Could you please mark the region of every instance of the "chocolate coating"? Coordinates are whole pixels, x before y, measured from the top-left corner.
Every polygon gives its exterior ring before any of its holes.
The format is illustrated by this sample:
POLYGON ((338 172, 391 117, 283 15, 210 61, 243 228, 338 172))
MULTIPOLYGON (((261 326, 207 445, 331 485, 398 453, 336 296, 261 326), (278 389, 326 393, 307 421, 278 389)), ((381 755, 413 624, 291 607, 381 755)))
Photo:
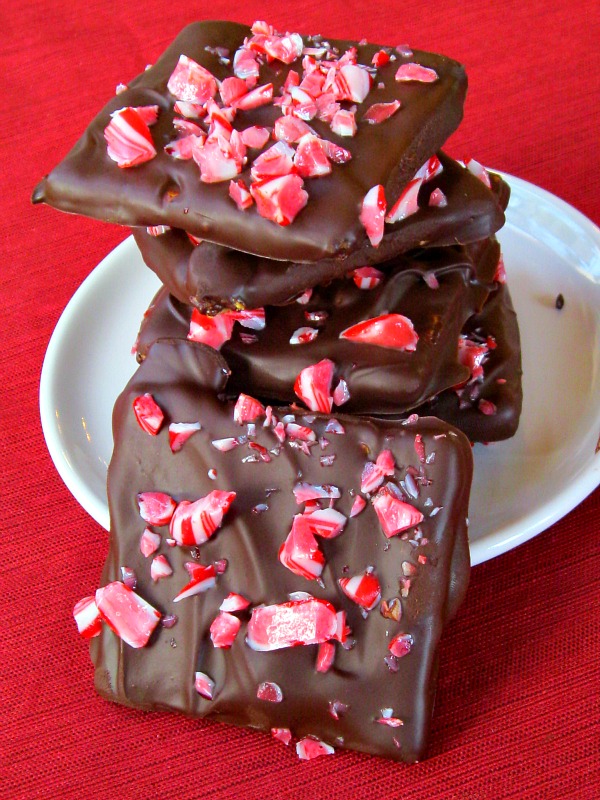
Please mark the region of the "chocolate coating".
MULTIPOLYGON (((499 244, 493 239, 470 246, 424 251, 419 259, 400 258, 386 264, 386 275, 380 285, 370 290, 361 290, 349 277, 314 290, 309 303, 266 308, 266 328, 256 334, 256 342, 247 345, 239 334, 245 330, 236 325, 232 338, 222 346, 222 352, 232 372, 227 389, 235 395, 244 392, 270 403, 298 401, 293 389, 297 375, 305 368, 328 357, 336 364, 334 387, 342 377, 348 385, 350 399, 343 407, 343 412, 369 414, 401 414, 448 388, 469 378, 469 370, 458 362, 457 342, 463 325, 483 304, 492 282, 499 256, 499 244), (411 320, 419 337, 416 350, 409 352, 340 339, 340 333, 354 324, 387 313, 400 313, 411 320), (289 340, 297 329, 306 326, 320 331, 313 342, 293 346, 289 340), (321 324, 307 321, 306 313, 326 311, 327 317, 321 324), (424 279, 430 274, 438 280, 439 288, 431 289, 424 279)), ((143 357, 152 341, 167 336, 186 337, 193 307, 181 304, 163 289, 156 298, 152 310, 143 321, 138 342, 138 356, 143 357)))
MULTIPOLYGON (((288 727, 297 738, 313 734, 329 743, 410 762, 423 757, 434 700, 437 663, 436 650, 444 624, 455 613, 466 589, 469 571, 466 520, 472 465, 471 448, 463 435, 434 418, 406 424, 340 416, 346 435, 326 435, 331 444, 324 452, 337 457, 331 466, 321 466, 318 445, 309 457, 286 443, 270 463, 241 463, 250 450, 244 447, 222 454, 210 444, 211 440, 246 432, 232 421, 232 403, 223 403, 216 396, 225 390, 228 368, 215 350, 185 341, 166 340, 156 343, 117 401, 113 419, 115 447, 108 474, 111 528, 109 553, 101 583, 120 579, 119 566, 127 565, 137 571, 137 593, 165 614, 174 613, 180 618, 173 629, 158 628, 146 648, 136 650, 123 643, 107 626, 91 644, 97 690, 106 698, 138 708, 173 710, 268 731, 272 727, 288 727), (277 553, 299 509, 291 490, 300 476, 310 483, 332 483, 342 490, 336 508, 348 515, 365 461, 389 447, 396 463, 395 481, 403 481, 408 468, 422 476, 418 499, 408 499, 426 515, 418 529, 386 540, 370 503, 337 538, 319 541, 326 558, 322 586, 293 574, 278 562, 277 553), (267 653, 254 651, 244 642, 248 612, 241 612, 242 627, 230 650, 213 648, 208 629, 229 591, 243 594, 254 605, 287 602, 289 592, 306 591, 346 611, 356 645, 348 651, 337 644, 334 665, 325 675, 315 672, 316 646, 301 646, 267 653), (145 524, 138 514, 136 495, 138 491, 166 491, 178 501, 206 495, 215 488, 238 493, 221 529, 194 556, 205 565, 224 557, 229 563, 215 588, 174 605, 172 599, 189 578, 183 565, 194 555, 189 548, 160 546, 175 571, 172 577, 153 583, 149 563, 139 552, 139 540, 145 524), (342 593, 336 580, 374 566, 385 600, 398 596, 404 561, 416 567, 399 622, 384 618, 376 608, 363 618, 358 606, 342 593), (165 412, 165 425, 156 437, 141 430, 131 409, 134 397, 149 391, 165 412), (175 455, 169 450, 167 423, 200 419, 203 427, 175 455), (409 654, 398 660, 398 672, 390 672, 384 662, 390 638, 400 632, 410 633, 415 641, 409 654), (213 701, 206 700, 194 691, 194 671, 206 672, 216 683, 213 701), (264 702, 255 696, 262 681, 275 681, 283 691, 282 703, 264 702), (395 729, 375 722, 383 708, 390 708, 405 724, 395 729), (336 721, 327 710, 334 699, 348 705, 348 711, 336 721), (421 437, 430 463, 420 464, 414 447, 417 432, 421 437), (252 512, 257 503, 266 503, 269 509, 260 514, 252 512), (218 471, 213 482, 206 473, 212 467, 218 471)), ((297 416, 321 435, 328 419, 320 415, 297 416)), ((272 431, 258 423, 256 440, 270 448, 277 443, 272 431)))
POLYGON ((145 263, 154 271, 174 296, 184 303, 190 303, 207 312, 219 311, 223 308, 254 308, 266 305, 283 305, 309 288, 344 275, 351 269, 369 264, 382 264, 399 254, 415 248, 445 246, 482 240, 494 234, 504 223, 504 210, 508 204, 509 188, 500 177, 492 174, 492 191, 462 166, 444 154, 439 153, 444 171, 423 185, 419 198, 419 211, 402 221, 386 228, 381 244, 376 249, 366 240, 359 249, 344 257, 326 258, 313 263, 283 262, 244 253, 207 242, 194 246, 182 230, 173 229, 159 236, 152 236, 143 228, 134 228, 133 233, 145 263), (443 191, 449 204, 445 207, 429 207, 428 201, 432 191, 437 188, 443 191))
POLYGON ((473 316, 464 327, 463 334, 476 341, 485 341, 488 336, 493 337, 496 345, 483 365, 484 372, 483 379, 470 384, 458 391, 445 391, 415 410, 417 414, 437 416, 460 429, 474 442, 491 442, 507 439, 515 434, 518 427, 522 406, 522 372, 520 338, 517 318, 507 284, 501 284, 490 296, 480 313, 473 316), (496 411, 490 415, 482 413, 478 404, 482 399, 494 404, 496 411))
MULTIPOLYGON (((335 166, 330 175, 305 181, 310 201, 290 226, 284 228, 258 215, 255 206, 242 213, 228 196, 229 181, 213 184, 201 183, 195 162, 175 160, 162 149, 173 137, 174 99, 165 87, 182 52, 205 67, 220 81, 233 73, 209 48, 226 47, 232 56, 250 33, 249 28, 232 22, 196 22, 184 29, 154 65, 131 82, 128 89, 111 100, 95 118, 68 156, 34 189, 33 202, 45 202, 60 209, 130 226, 167 225, 187 230, 204 239, 245 252, 281 260, 313 261, 351 252, 364 245, 366 235, 358 217, 361 203, 370 188, 381 183, 391 204, 422 163, 443 144, 460 123, 467 82, 462 65, 442 56, 416 51, 411 59, 399 56, 377 71, 376 83, 357 111, 358 132, 354 137, 337 137, 327 124, 315 119, 310 124, 319 135, 341 145, 353 153, 351 162, 335 166), (125 106, 154 105, 160 106, 159 120, 151 129, 158 155, 150 161, 134 168, 122 169, 108 157, 103 133, 112 112, 125 106), (402 61, 416 61, 435 70, 440 78, 433 83, 397 82, 394 75, 402 61), (401 101, 401 109, 382 124, 370 125, 361 120, 371 104, 397 100, 401 101)), ((281 113, 279 107, 268 105, 237 115, 233 126, 272 126, 281 113)), ((287 66, 277 61, 261 65, 259 84, 273 83, 276 98, 290 69, 303 71, 299 60, 287 66)), ((329 42, 342 53, 356 45, 359 63, 368 65, 379 46, 333 40, 329 42)), ((240 177, 249 183, 250 160, 240 177)))

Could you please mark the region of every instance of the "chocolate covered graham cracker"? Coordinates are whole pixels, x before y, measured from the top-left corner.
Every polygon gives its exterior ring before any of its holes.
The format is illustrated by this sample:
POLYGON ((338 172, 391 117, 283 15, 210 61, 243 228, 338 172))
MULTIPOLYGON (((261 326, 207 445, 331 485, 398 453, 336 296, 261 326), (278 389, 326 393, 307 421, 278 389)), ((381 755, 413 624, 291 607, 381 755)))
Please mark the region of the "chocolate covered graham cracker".
MULTIPOLYGON (((186 27, 158 61, 104 107, 69 154, 36 188, 32 199, 65 210, 131 226, 169 225, 227 247, 273 259, 302 262, 345 256, 377 238, 372 228, 383 231, 382 196, 385 191, 388 218, 401 220, 403 211, 395 204, 422 164, 441 147, 460 122, 467 81, 462 66, 449 58, 420 51, 289 34, 281 36, 263 22, 251 28, 231 22, 199 22, 186 27), (248 197, 252 204, 242 211, 248 197)), ((385 226, 403 225, 400 220, 385 226)))
POLYGON ((385 265, 386 271, 364 279, 358 274, 314 289, 308 303, 261 309, 262 314, 234 324, 228 311, 214 317, 206 317, 170 296, 165 288, 158 294, 142 323, 138 344, 138 358, 143 358, 153 340, 169 336, 186 337, 219 346, 232 372, 227 389, 233 396, 243 391, 270 403, 290 403, 299 400, 296 381, 302 371, 327 359, 333 365, 330 393, 345 413, 400 414, 470 377, 470 369, 460 362, 457 344, 464 324, 483 304, 494 281, 500 250, 494 239, 472 246, 431 250, 414 259, 400 258, 385 265), (384 332, 366 342, 347 337, 355 325, 364 325, 365 320, 379 320, 375 325, 394 321, 399 314, 411 337, 405 342, 390 342, 384 332), (225 324, 230 326, 220 340, 216 338, 225 324), (342 381, 341 399, 333 391, 342 381))
POLYGON ((180 301, 196 305, 201 311, 213 313, 224 308, 253 308, 265 305, 281 305, 317 285, 345 275, 354 268, 385 263, 397 254, 416 248, 449 246, 487 239, 502 226, 509 193, 508 185, 497 175, 489 174, 491 190, 479 179, 459 163, 440 152, 439 160, 434 156, 439 166, 432 171, 432 177, 421 184, 411 213, 394 226, 388 226, 379 245, 375 248, 367 240, 362 247, 345 258, 326 258, 313 263, 283 262, 252 255, 205 242, 198 243, 181 230, 135 228, 133 233, 145 262, 180 301), (446 199, 443 206, 429 204, 438 191, 446 199))
POLYGON ((411 762, 424 756, 435 692, 437 646, 442 630, 465 594, 469 571, 466 520, 472 464, 470 447, 464 435, 433 418, 389 423, 348 416, 331 417, 285 409, 263 409, 244 397, 235 404, 218 400, 227 383, 227 366, 217 351, 190 342, 171 340, 156 343, 118 400, 114 412, 115 451, 109 468, 110 550, 96 599, 109 626, 98 622, 99 635, 91 642, 98 691, 109 699, 138 708, 173 710, 262 729, 287 742, 293 735, 301 758, 346 747, 411 762), (151 435, 138 398, 150 396, 165 417, 156 435, 151 435), (183 442, 168 434, 173 424, 198 422, 202 425, 183 442), (134 594, 120 582, 126 565, 137 581, 134 594), (133 614, 115 618, 115 605, 123 599, 133 614))

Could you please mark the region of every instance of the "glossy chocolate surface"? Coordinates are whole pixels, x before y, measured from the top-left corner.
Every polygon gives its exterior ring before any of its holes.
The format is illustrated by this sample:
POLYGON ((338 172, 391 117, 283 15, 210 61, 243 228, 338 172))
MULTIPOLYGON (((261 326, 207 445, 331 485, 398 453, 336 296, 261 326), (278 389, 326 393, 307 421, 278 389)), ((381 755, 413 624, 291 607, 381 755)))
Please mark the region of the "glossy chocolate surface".
POLYGON ((411 249, 468 243, 485 239, 497 231, 504 223, 504 210, 508 204, 509 188, 501 178, 492 174, 492 192, 466 169, 441 152, 439 156, 444 169, 438 176, 423 184, 419 197, 419 211, 402 221, 386 228, 381 244, 376 249, 366 240, 360 248, 346 257, 326 258, 313 263, 283 262, 257 256, 205 242, 195 247, 183 230, 173 229, 159 236, 152 236, 143 228, 134 228, 133 233, 145 262, 181 302, 194 304, 202 310, 214 311, 229 307, 253 308, 265 305, 282 305, 309 288, 346 274, 349 270, 366 265, 379 265, 411 249), (428 202, 432 192, 439 187, 449 201, 446 207, 430 207, 428 202))
POLYGON ((456 391, 447 390, 414 411, 420 414, 437 416, 460 429, 474 442, 492 442, 507 439, 514 435, 518 427, 522 406, 522 372, 519 327, 507 284, 500 284, 496 291, 492 292, 481 312, 473 316, 464 327, 463 332, 471 341, 484 341, 491 335, 496 346, 492 349, 483 364, 483 379, 471 382, 456 391), (481 400, 494 404, 495 411, 486 415, 481 409, 481 400))
MULTIPOLYGON (((463 435, 436 419, 420 419, 405 425, 339 415, 345 435, 324 433, 327 417, 297 414, 296 418, 330 441, 325 451, 315 444, 309 456, 286 441, 269 463, 242 461, 253 452, 246 445, 222 454, 211 445, 211 440, 248 432, 232 421, 233 404, 219 401, 227 380, 226 364, 216 351, 184 340, 156 343, 118 400, 113 417, 115 448, 108 475, 111 522, 110 549, 101 584, 120 579, 120 567, 126 565, 137 572, 137 593, 164 614, 176 613, 179 621, 170 630, 159 626, 146 648, 136 650, 121 641, 107 626, 91 644, 98 691, 105 697, 137 708, 173 710, 268 731, 273 727, 289 727, 295 737, 314 735, 331 744, 408 761, 423 758, 435 694, 437 645, 445 622, 455 613, 466 591, 469 568, 466 519, 472 466, 471 448, 463 435), (279 563, 277 553, 301 507, 296 504, 292 490, 297 481, 334 484, 342 491, 334 506, 347 516, 360 485, 363 465, 388 447, 394 455, 396 484, 402 486, 408 471, 416 478, 418 497, 404 497, 425 515, 421 525, 386 540, 370 502, 335 539, 318 540, 326 559, 322 585, 295 575, 279 563), (245 642, 246 625, 252 606, 287 602, 289 593, 302 591, 330 601, 337 610, 345 610, 356 646, 347 650, 337 643, 334 664, 326 674, 315 672, 316 646, 302 646, 270 652, 255 652, 245 642), (166 546, 167 528, 155 528, 164 537, 159 552, 167 556, 175 574, 156 583, 150 579, 150 560, 141 555, 138 544, 145 525, 138 512, 136 496, 139 491, 165 491, 177 500, 194 500, 217 488, 238 493, 219 531, 196 550, 166 546), (339 589, 338 578, 362 573, 369 565, 374 567, 386 601, 398 596, 407 571, 414 571, 399 621, 385 618, 377 608, 366 614, 339 589), (247 612, 239 612, 242 627, 230 650, 213 648, 208 629, 229 591, 242 594, 252 603, 247 612), (227 558, 227 569, 210 591, 174 604, 173 599, 189 578, 183 563, 192 559, 205 564, 227 558), (156 437, 139 428, 132 410, 133 398, 149 391, 165 413, 165 425, 156 437), (203 426, 175 455, 169 449, 167 423, 198 420, 203 426), (390 671, 385 662, 390 638, 403 631, 413 636, 412 650, 397 661, 397 672, 390 671), (213 700, 204 699, 194 690, 194 674, 199 669, 216 682, 213 700), (256 698, 257 686, 265 680, 279 684, 284 700, 276 704, 256 698), (389 707, 405 724, 394 728, 374 721, 389 707), (328 711, 330 703, 337 700, 349 707, 336 721, 328 711), (423 441, 425 461, 421 461, 414 446, 417 433, 423 441), (319 459, 324 454, 336 456, 331 466, 324 466, 319 459), (256 505, 265 504, 269 509, 256 514, 256 505), (210 468, 218 471, 215 481, 208 477, 210 468)), ((255 440, 272 450, 278 444, 272 430, 257 423, 255 440)))
MULTIPOLYGON (((232 57, 250 31, 248 27, 230 22, 197 22, 184 29, 153 67, 138 76, 98 114, 70 153, 34 190, 33 202, 45 202, 62 210, 131 226, 166 224, 189 231, 202 238, 238 250, 280 260, 313 261, 348 253, 364 245, 365 233, 358 215, 364 195, 375 185, 383 184, 390 206, 424 161, 439 149, 460 123, 467 81, 462 65, 445 57, 418 51, 411 57, 395 54, 395 60, 378 69, 373 87, 357 111, 358 132, 355 137, 339 137, 331 132, 329 125, 315 119, 310 124, 319 135, 345 147, 353 154, 350 162, 335 166, 329 176, 305 180, 310 202, 287 228, 259 216, 255 206, 243 213, 228 196, 229 181, 213 184, 201 183, 195 162, 175 160, 162 150, 173 138, 174 99, 165 86, 182 53, 200 63, 220 81, 233 74, 230 66, 222 64, 213 48, 226 47, 232 57), (122 169, 108 157, 103 133, 115 109, 156 104, 161 108, 158 121, 151 129, 158 156, 140 166, 122 169), (436 70, 439 77, 434 83, 397 82, 394 76, 401 63, 414 61, 436 70), (397 100, 402 103, 400 110, 382 124, 370 125, 362 120, 370 105, 397 100)), ((281 114, 279 107, 267 105, 248 112, 239 112, 234 127, 271 126, 281 114)), ((261 66, 259 84, 273 83, 276 98, 290 69, 303 71, 299 60, 287 66, 277 61, 261 66)), ((330 40, 342 55, 349 47, 357 45, 359 63, 368 65, 380 46, 330 40)), ((252 157, 240 177, 248 181, 252 157)))
MULTIPOLYGON (((492 282, 499 256, 499 245, 492 239, 470 247, 446 248, 424 252, 419 259, 399 259, 386 265, 386 274, 379 286, 369 290, 359 289, 351 278, 337 280, 324 287, 316 287, 308 303, 266 308, 266 325, 263 331, 252 332, 236 324, 232 338, 223 345, 222 352, 232 372, 227 389, 234 394, 244 392, 268 402, 298 402, 293 388, 297 375, 305 368, 329 357, 336 365, 333 387, 341 378, 346 381, 351 396, 341 409, 348 413, 400 414, 469 377, 469 370, 458 362, 457 342, 464 324, 482 306, 492 282), (410 318, 419 337, 415 352, 406 351, 340 339, 340 333, 354 324, 388 313, 398 313, 410 318), (296 330, 307 326, 319 332, 315 340, 295 346, 289 341, 296 330), (321 322, 310 322, 308 315, 324 312, 327 317, 321 322), (439 288, 430 288, 426 280, 436 279, 439 288), (247 344, 247 333, 254 333, 255 341, 247 344)), ((143 357, 152 341, 167 336, 187 337, 192 308, 180 303, 163 288, 143 322, 138 343, 138 357, 143 357)))

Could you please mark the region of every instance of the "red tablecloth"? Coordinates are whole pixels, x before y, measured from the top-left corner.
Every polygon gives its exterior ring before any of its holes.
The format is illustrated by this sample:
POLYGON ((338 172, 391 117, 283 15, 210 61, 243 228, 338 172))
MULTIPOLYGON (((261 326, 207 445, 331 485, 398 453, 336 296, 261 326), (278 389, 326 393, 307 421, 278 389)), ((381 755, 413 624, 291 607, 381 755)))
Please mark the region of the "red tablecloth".
POLYGON ((600 494, 598 490, 570 515, 531 542, 474 570, 467 600, 443 641, 438 699, 428 761, 411 767, 348 752, 307 763, 267 736, 219 724, 132 711, 102 701, 95 695, 87 647, 77 636, 71 614, 74 602, 95 587, 106 550, 106 534, 74 501, 56 473, 45 448, 38 417, 37 390, 44 350, 60 313, 83 278, 127 233, 117 228, 28 204, 33 185, 67 152, 90 118, 116 89, 155 59, 183 25, 203 15, 249 22, 264 17, 280 28, 395 44, 404 42, 451 55, 466 64, 471 83, 464 121, 448 148, 455 157, 470 156, 544 187, 600 222, 598 12, 596 1, 532 0, 525 2, 365 3, 357 0, 301 1, 283 12, 277 4, 249 1, 237 9, 222 0, 207 5, 159 1, 89 0, 85 3, 15 0, 0 11, 3 34, 0 63, 5 96, 1 106, 2 178, 2 434, 1 632, 0 797, 72 800, 174 798, 311 798, 461 798, 595 798, 600 796, 600 521, 600 494))

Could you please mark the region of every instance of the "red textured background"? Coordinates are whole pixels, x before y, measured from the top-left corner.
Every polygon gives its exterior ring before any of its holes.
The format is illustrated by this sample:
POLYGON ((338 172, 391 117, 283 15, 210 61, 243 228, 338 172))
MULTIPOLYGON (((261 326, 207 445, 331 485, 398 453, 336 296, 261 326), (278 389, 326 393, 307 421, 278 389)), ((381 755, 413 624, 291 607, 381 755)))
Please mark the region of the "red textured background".
POLYGON ((429 759, 413 768, 349 752, 306 763, 271 738, 224 725, 132 711, 103 702, 94 693, 87 647, 77 636, 71 614, 73 603, 96 585, 106 550, 106 535, 73 500, 55 471, 45 448, 38 417, 37 392, 43 354, 59 315, 84 277, 127 233, 117 228, 28 204, 32 187, 65 153, 120 81, 126 82, 157 57, 184 24, 208 16, 249 22, 262 17, 281 28, 437 50, 463 61, 471 79, 465 118, 449 149, 455 157, 469 156, 545 187, 600 223, 598 15, 597 0, 581 0, 576 5, 557 0, 404 3, 306 0, 281 11, 282 4, 247 2, 237 10, 221 0, 205 4, 158 0, 89 0, 85 2, 19 0, 3 6, 0 69, 4 98, 0 107, 2 276, 1 417, 2 499, 0 503, 0 799, 74 800, 232 798, 293 800, 435 798, 478 800, 509 798, 600 798, 600 495, 598 491, 565 519, 529 543, 474 570, 466 603, 444 638, 439 691, 429 759))

